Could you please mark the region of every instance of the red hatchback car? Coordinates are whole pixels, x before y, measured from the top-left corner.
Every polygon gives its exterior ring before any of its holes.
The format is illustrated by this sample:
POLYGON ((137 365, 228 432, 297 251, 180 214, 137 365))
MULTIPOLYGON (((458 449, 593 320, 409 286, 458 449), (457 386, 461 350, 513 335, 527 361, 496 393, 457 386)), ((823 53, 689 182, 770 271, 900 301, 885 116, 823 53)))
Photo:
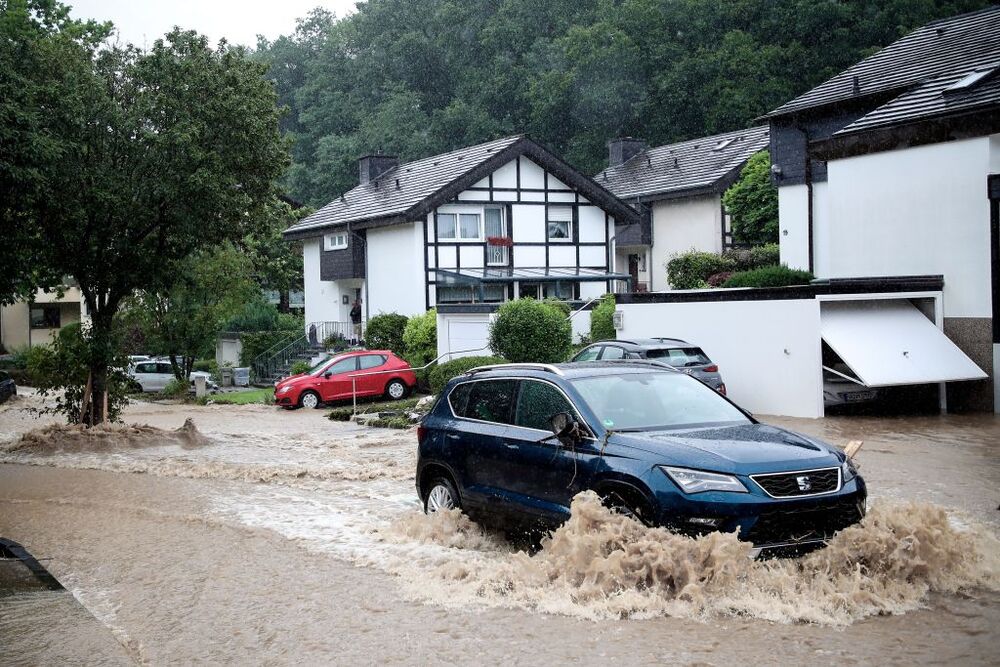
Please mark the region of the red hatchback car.
POLYGON ((326 402, 352 399, 355 384, 358 397, 385 396, 392 399, 402 399, 416 384, 416 377, 409 364, 388 350, 359 350, 338 354, 324 360, 305 373, 291 376, 278 382, 275 387, 275 404, 291 409, 299 407, 315 408, 326 402))

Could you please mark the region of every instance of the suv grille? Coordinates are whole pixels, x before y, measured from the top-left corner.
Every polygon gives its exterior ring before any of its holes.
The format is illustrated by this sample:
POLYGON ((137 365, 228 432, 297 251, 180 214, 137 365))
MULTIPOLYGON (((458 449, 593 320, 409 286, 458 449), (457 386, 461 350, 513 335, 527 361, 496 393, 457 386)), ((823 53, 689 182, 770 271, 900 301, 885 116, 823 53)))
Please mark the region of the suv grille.
POLYGON ((822 469, 802 471, 787 473, 756 475, 749 476, 769 495, 778 498, 785 497, 808 496, 838 491, 840 487, 840 468, 827 468, 822 469))
POLYGON ((842 500, 831 504, 826 504, 816 507, 778 510, 762 513, 750 529, 742 538, 757 545, 780 544, 807 540, 828 539, 838 531, 856 523, 864 517, 863 502, 859 503, 853 500, 842 500))

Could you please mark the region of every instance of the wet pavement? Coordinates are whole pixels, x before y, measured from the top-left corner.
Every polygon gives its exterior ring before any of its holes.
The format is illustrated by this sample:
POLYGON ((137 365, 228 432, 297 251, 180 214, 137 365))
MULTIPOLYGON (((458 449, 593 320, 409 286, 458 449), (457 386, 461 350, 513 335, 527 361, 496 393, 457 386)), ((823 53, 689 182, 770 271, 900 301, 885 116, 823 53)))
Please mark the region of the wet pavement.
MULTIPOLYGON (((24 440, 19 435, 42 425, 25 411, 34 398, 0 407, 0 534, 26 545, 106 628, 133 662, 152 664, 191 662, 316 663, 542 663, 713 664, 753 661, 804 664, 928 663, 997 664, 1000 654, 1000 551, 994 538, 1000 523, 1000 420, 991 416, 802 419, 764 419, 839 443, 864 438, 861 461, 878 519, 812 560, 753 564, 740 552, 745 546, 723 535, 699 542, 635 528, 582 501, 569 525, 533 556, 457 517, 423 518, 413 492, 415 434, 329 422, 322 411, 281 412, 265 406, 181 406, 136 404, 126 412, 127 421, 166 430, 114 429, 96 436, 58 427, 24 440), (178 430, 190 416, 201 436, 178 430)), ((50 655, 71 655, 86 632, 58 614, 10 604, 1 609, 0 644, 16 665, 42 662, 22 638, 34 615, 51 620, 50 655)), ((99 656, 80 650, 80 661, 114 663, 99 656)))

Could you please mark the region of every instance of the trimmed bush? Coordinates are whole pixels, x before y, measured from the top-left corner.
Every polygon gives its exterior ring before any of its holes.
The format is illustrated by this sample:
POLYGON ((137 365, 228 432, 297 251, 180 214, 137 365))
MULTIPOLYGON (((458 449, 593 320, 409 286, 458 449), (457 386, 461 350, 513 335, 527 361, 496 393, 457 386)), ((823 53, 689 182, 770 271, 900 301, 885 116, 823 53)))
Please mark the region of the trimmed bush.
POLYGON ((791 269, 783 265, 758 268, 750 271, 735 273, 722 285, 726 288, 749 287, 778 287, 808 284, 814 277, 810 272, 796 269, 791 269))
POLYGON ((435 309, 431 309, 424 314, 410 318, 403 331, 403 339, 406 360, 414 367, 424 366, 437 357, 437 336, 436 321, 437 313, 435 309))
POLYGON ((550 305, 558 309, 563 313, 565 317, 569 317, 572 312, 570 304, 565 301, 560 300, 554 297, 548 297, 543 300, 544 304, 550 305))
POLYGON ((770 243, 758 246, 755 246, 750 249, 751 265, 749 268, 759 268, 780 265, 780 247, 778 243, 770 243))
POLYGON ((187 396, 189 392, 189 383, 175 379, 170 380, 159 394, 159 396, 169 398, 181 398, 187 396))
POLYGON ((432 393, 438 394, 452 378, 465 373, 473 368, 480 366, 506 363, 505 359, 499 357, 483 356, 472 356, 456 359, 430 368, 429 382, 432 393))
POLYGON ((565 359, 572 342, 571 325, 561 310, 543 302, 528 298, 505 302, 500 306, 489 330, 489 345, 494 354, 513 362, 558 363, 565 359))
POLYGON ((705 285, 708 278, 713 275, 727 271, 733 271, 736 267, 735 262, 731 259, 712 253, 692 250, 688 252, 672 256, 666 265, 669 282, 674 289, 696 289, 705 285))
POLYGON ((214 362, 213 360, 204 359, 194 361, 192 367, 192 371, 211 372, 214 362))
POLYGON ((590 338, 592 342, 613 339, 617 336, 613 324, 613 317, 616 306, 615 299, 613 294, 606 294, 591 312, 590 333, 590 338))
POLYGON ((723 285, 734 273, 728 271, 712 275, 706 281, 709 286, 714 287, 719 287, 723 285))
POLYGON ((408 321, 406 316, 394 313, 381 313, 368 320, 365 333, 365 341, 367 349, 390 350, 401 357, 405 352, 405 347, 403 337, 408 321))
POLYGON ((311 367, 308 361, 300 360, 292 364, 289 370, 291 375, 296 375, 306 373, 311 367))

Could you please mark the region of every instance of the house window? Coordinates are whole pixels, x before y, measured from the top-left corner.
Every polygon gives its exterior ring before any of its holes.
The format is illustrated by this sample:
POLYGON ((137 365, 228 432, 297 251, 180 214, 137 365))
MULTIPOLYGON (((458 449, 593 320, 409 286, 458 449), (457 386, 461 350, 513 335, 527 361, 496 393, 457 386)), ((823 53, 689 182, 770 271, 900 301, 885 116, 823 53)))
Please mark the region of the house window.
POLYGON ((572 241, 572 206, 547 206, 547 239, 551 242, 568 242, 572 241))
POLYGON ((348 247, 348 236, 347 232, 338 232, 334 233, 324 235, 325 243, 325 250, 330 251, 344 249, 348 247))
POLYGON ((485 234, 487 242, 487 265, 494 266, 506 266, 509 261, 509 239, 502 209, 498 207, 485 207, 484 212, 484 218, 485 234))
POLYGON ((552 298, 560 300, 572 300, 574 297, 573 283, 551 282, 547 282, 542 284, 542 292, 543 298, 552 298))
POLYGON ((438 213, 437 218, 437 240, 455 240, 478 241, 482 240, 481 225, 481 217, 479 213, 438 213))
POLYGON ((442 304, 471 303, 491 303, 504 302, 506 295, 505 285, 500 284, 488 284, 481 287, 473 285, 464 285, 456 286, 438 285, 436 291, 437 303, 442 304), (480 288, 483 293, 480 295, 480 288))
POLYGON ((61 314, 59 306, 39 306, 30 308, 30 327, 34 329, 56 329, 61 327, 61 314))

